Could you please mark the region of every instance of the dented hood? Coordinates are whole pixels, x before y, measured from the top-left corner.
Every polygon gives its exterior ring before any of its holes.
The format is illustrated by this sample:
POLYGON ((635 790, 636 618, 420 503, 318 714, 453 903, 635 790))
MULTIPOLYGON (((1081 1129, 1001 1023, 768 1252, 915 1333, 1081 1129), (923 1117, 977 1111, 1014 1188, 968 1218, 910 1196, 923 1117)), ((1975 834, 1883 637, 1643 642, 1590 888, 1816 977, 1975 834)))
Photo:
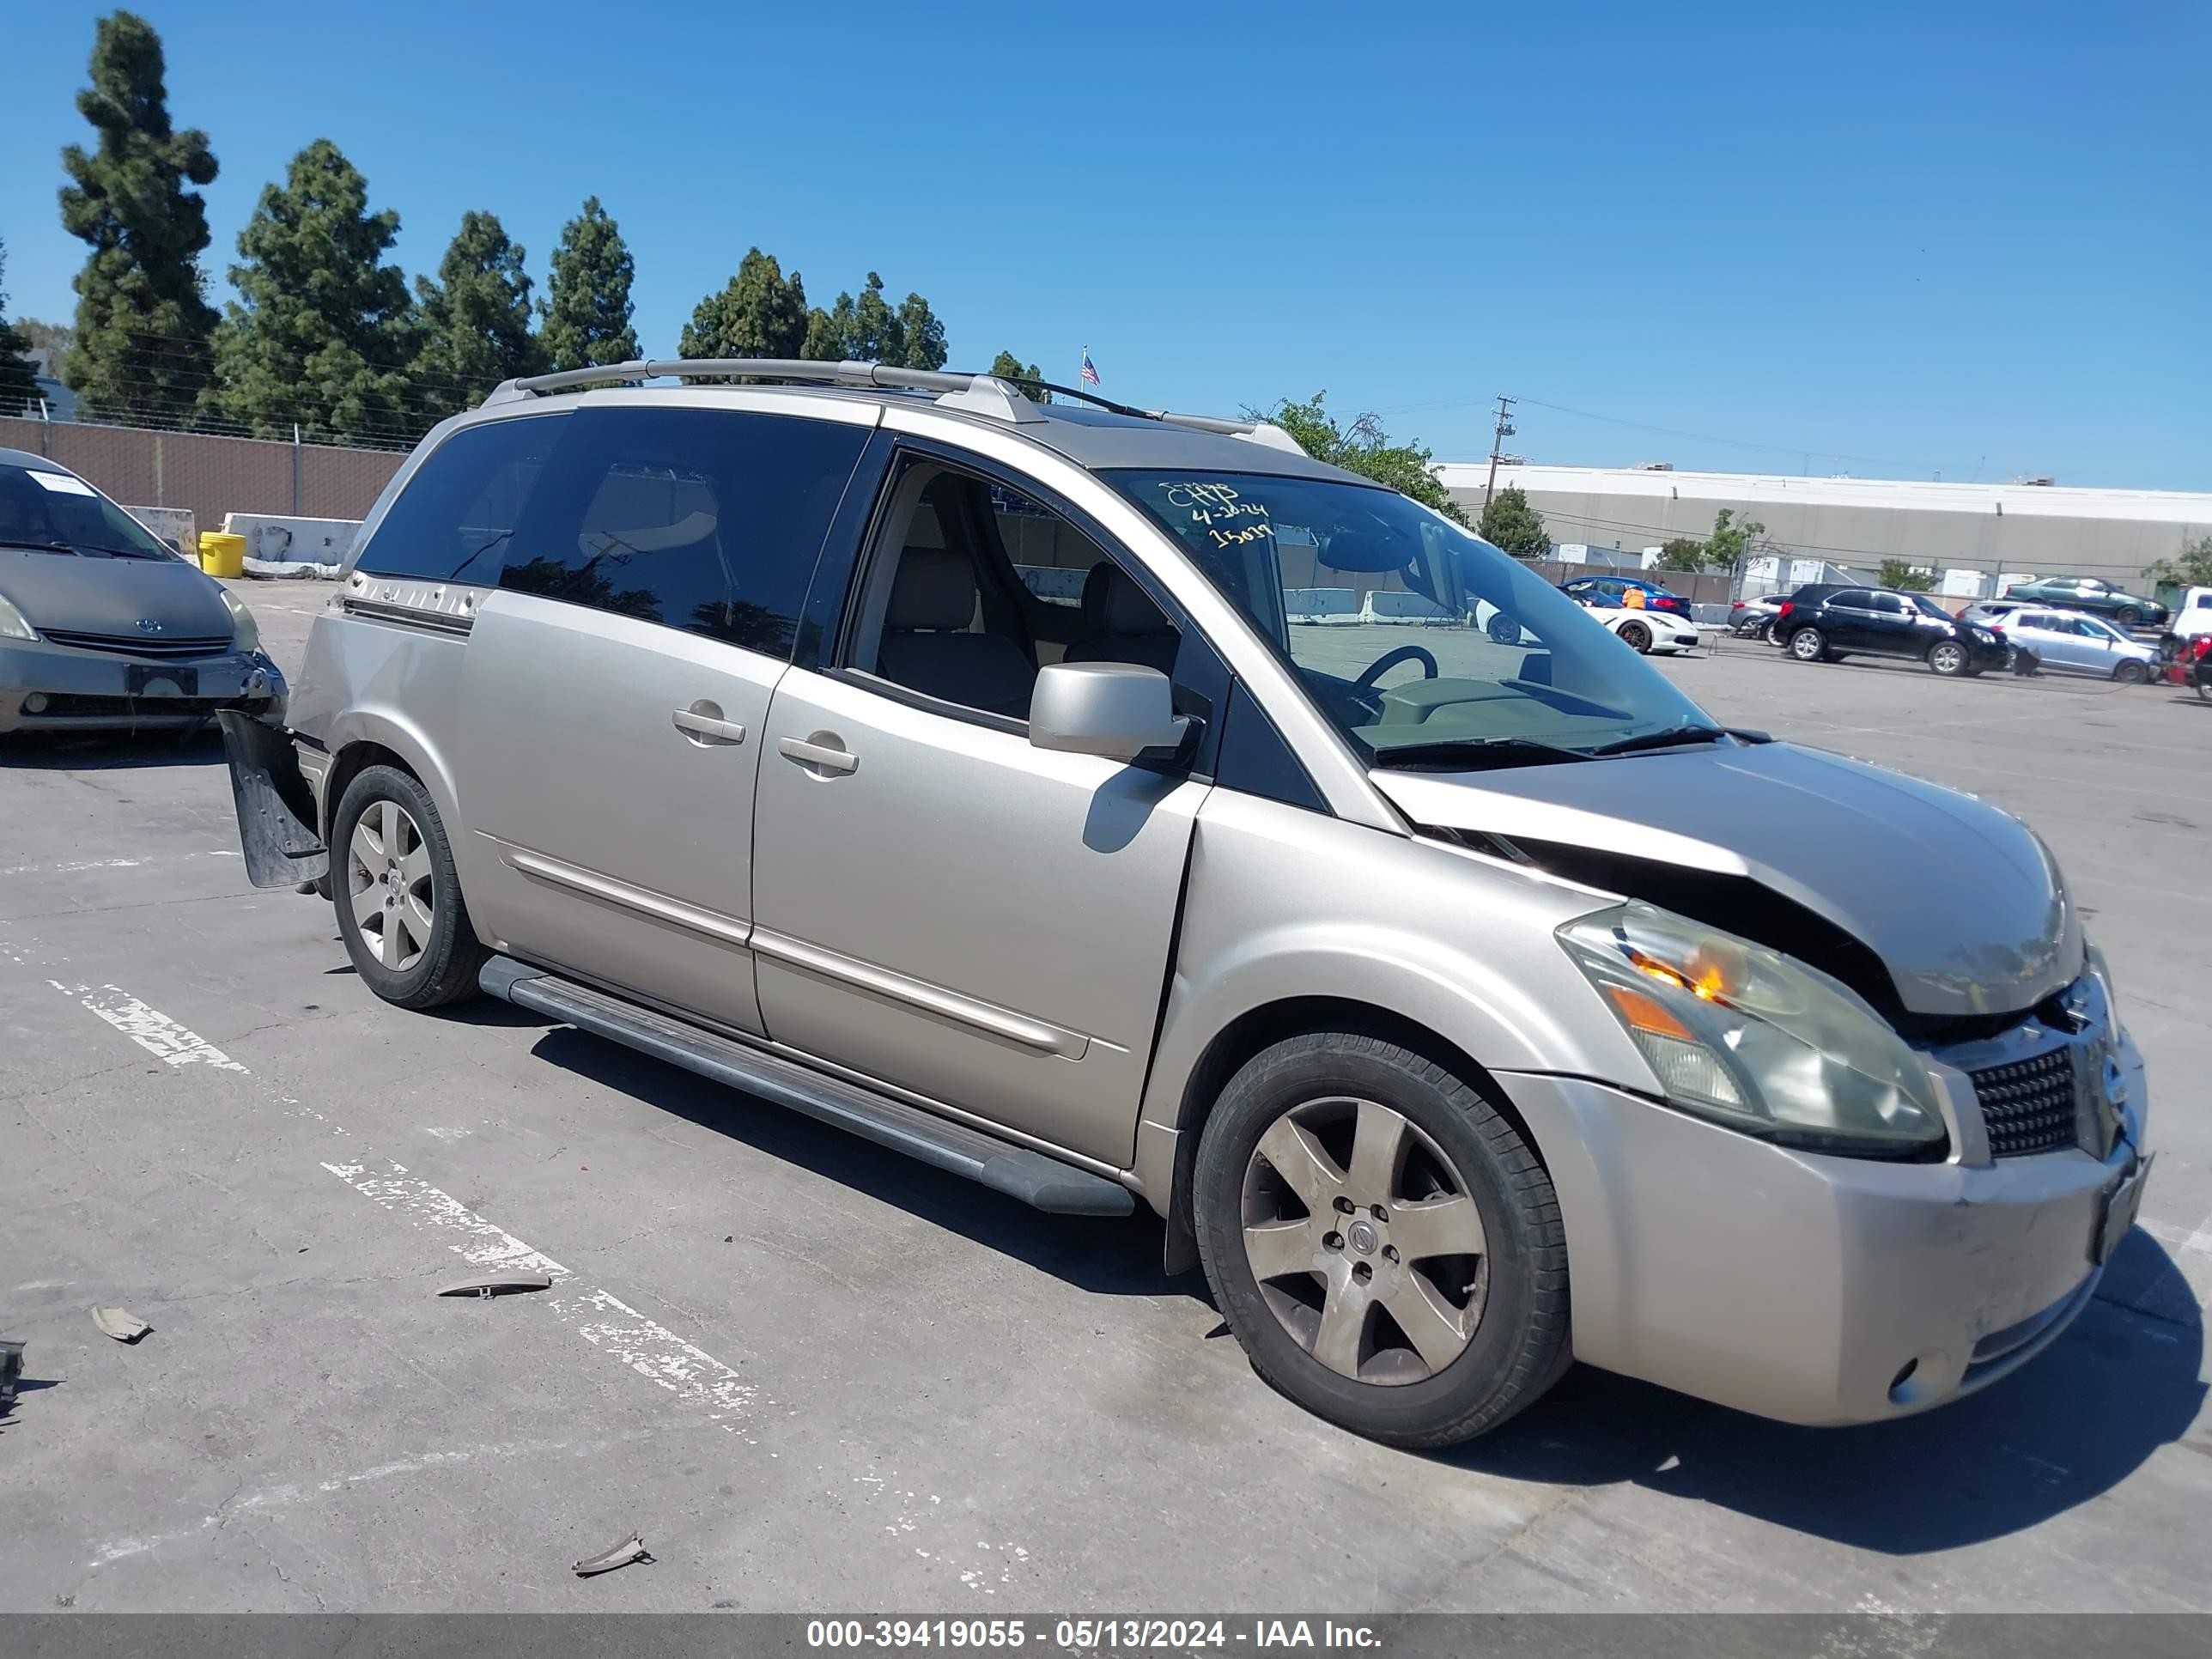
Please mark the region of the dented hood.
POLYGON ((1471 773, 1374 771, 1374 783, 1416 823, 1535 842, 1564 843, 1644 862, 1749 879, 1808 908, 1863 944, 1882 960, 1905 1009, 1936 1017, 2024 1010, 2069 983, 2081 970, 2083 940, 2055 862, 2039 837, 2018 819, 1976 799, 1824 751, 1779 742, 1657 751, 1605 760, 1471 773))

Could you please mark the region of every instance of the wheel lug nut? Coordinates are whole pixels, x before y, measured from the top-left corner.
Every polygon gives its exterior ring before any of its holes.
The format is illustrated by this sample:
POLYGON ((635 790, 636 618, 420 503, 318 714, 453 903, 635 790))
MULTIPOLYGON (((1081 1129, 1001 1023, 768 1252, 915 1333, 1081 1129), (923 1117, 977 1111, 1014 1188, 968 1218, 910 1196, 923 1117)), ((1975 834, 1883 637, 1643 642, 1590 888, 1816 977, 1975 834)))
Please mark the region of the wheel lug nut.
POLYGON ((1363 1261, 1353 1264, 1353 1277, 1361 1283, 1370 1281, 1372 1275, 1372 1268, 1370 1263, 1363 1261))
POLYGON ((1339 1196, 1334 1201, 1334 1205, 1338 1212, 1349 1215, 1354 1213, 1356 1207, 1351 1200, 1343 1196, 1339 1196))
POLYGON ((1399 1259, 1399 1255, 1395 1246, 1385 1245, 1382 1253, 1385 1260, 1395 1263, 1399 1259))
POLYGON ((1324 1236, 1323 1243, 1326 1248, 1332 1250, 1338 1250, 1343 1249, 1343 1241, 1340 1236, 1334 1231, 1324 1236))
POLYGON ((1370 1213, 1376 1220, 1387 1222, 1389 1218, 1385 1207, 1380 1204, 1370 1206, 1370 1213))

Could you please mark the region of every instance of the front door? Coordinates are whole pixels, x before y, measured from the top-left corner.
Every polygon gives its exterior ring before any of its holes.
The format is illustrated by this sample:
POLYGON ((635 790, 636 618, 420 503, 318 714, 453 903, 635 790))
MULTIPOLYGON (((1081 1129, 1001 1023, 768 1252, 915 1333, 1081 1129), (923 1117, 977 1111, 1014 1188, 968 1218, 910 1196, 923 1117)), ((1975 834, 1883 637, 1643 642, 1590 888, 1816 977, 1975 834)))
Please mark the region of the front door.
POLYGON ((1177 907, 1204 783, 1100 758, 1031 748, 1025 720, 1040 641, 1058 635, 1069 659, 1176 666, 1182 634, 1134 584, 1117 589, 1101 538, 1029 497, 1020 483, 911 455, 887 486, 876 544, 854 587, 846 642, 817 672, 794 666, 777 685, 763 735, 756 821, 756 956, 762 1014, 770 1037, 954 1109, 1118 1167, 1126 1167, 1174 940, 1177 907), (1006 549, 1019 544, 1062 573, 1089 568, 1079 615, 1045 616, 1038 597, 1068 586, 1016 570, 1006 549), (1012 499, 1024 507, 1018 526, 993 507, 1012 499))
POLYGON ((753 799, 771 693, 788 659, 794 628, 824 535, 870 433, 862 424, 702 408, 586 408, 572 416, 522 514, 495 592, 480 607, 465 653, 459 722, 469 832, 477 846, 469 901, 480 933, 501 948, 756 1034, 762 1030, 750 953, 753 799))

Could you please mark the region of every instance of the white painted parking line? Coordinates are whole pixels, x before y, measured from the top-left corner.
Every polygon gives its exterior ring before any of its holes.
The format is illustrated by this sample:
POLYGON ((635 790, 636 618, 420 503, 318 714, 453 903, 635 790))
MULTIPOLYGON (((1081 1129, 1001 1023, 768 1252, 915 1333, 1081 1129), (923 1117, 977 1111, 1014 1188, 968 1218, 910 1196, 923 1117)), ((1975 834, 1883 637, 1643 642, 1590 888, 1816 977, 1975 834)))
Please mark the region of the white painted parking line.
POLYGON ((471 1264, 488 1271, 540 1273, 556 1280, 556 1293, 544 1304, 583 1340, 678 1397, 679 1403, 702 1408, 707 1419, 733 1433, 746 1426, 758 1392, 733 1369, 603 1289, 574 1284, 572 1272, 398 1164, 386 1161, 385 1173, 374 1173, 367 1164, 325 1163, 321 1166, 386 1210, 400 1215, 418 1229, 459 1235, 447 1241, 448 1249, 471 1264))
POLYGON ((69 860, 44 864, 27 864, 0 868, 0 878, 39 874, 67 874, 112 869, 138 868, 149 864, 165 864, 204 858, 241 858, 240 852, 221 849, 210 849, 178 854, 150 854, 143 858, 116 858, 82 860, 69 860))
POLYGON ((112 984, 95 988, 84 985, 70 987, 50 979, 49 983, 66 995, 76 997, 82 1006, 131 1038, 133 1042, 172 1066, 202 1063, 217 1069, 245 1073, 248 1068, 233 1060, 219 1048, 185 1026, 112 984))

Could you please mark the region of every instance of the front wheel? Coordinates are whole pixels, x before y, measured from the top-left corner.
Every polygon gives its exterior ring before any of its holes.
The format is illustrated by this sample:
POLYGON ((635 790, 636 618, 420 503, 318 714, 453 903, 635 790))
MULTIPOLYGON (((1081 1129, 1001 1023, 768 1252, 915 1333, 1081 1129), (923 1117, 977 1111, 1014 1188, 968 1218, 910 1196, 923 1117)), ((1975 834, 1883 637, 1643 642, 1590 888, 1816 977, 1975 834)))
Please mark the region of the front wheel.
POLYGON ((1941 677, 1954 678, 1964 676, 1970 665, 1970 656, 1966 647, 1956 641, 1945 641, 1937 643, 1928 652, 1927 661, 1932 671, 1941 677))
POLYGON ((1224 1089, 1201 1137, 1194 1182, 1194 1217, 1203 1265, 1222 1312, 1261 1378, 1298 1406, 1352 1431, 1394 1446, 1437 1448, 1484 1434, 1539 1397, 1571 1363, 1567 1261, 1563 1227, 1550 1178, 1519 1133, 1473 1086, 1442 1066, 1382 1038, 1335 1030, 1284 1040, 1249 1060, 1224 1089))
POLYGON ((2139 685, 2146 683, 2149 674, 2144 664, 2136 659, 2126 659, 2117 665, 2114 672, 2114 679, 2121 684, 2139 685))
POLYGON ((1816 627, 1808 626, 1796 630, 1787 640, 1787 647, 1793 659, 1801 662, 1812 662, 1822 659, 1826 652, 1826 643, 1821 631, 1816 627))
POLYGON ((351 780, 341 798, 333 828, 331 876, 342 939, 359 976, 381 1000, 410 1009, 428 1009, 476 994, 478 971, 488 956, 465 915, 449 842, 434 804, 418 780, 393 767, 371 765, 351 780))
POLYGON ((1621 624, 1617 630, 1619 637, 1640 654, 1648 653, 1652 643, 1652 635, 1648 626, 1641 622, 1630 621, 1621 624))
POLYGON ((2136 607, 2125 606, 2118 611, 2115 619, 2122 628, 2133 629, 2141 621, 2141 613, 2136 607))

